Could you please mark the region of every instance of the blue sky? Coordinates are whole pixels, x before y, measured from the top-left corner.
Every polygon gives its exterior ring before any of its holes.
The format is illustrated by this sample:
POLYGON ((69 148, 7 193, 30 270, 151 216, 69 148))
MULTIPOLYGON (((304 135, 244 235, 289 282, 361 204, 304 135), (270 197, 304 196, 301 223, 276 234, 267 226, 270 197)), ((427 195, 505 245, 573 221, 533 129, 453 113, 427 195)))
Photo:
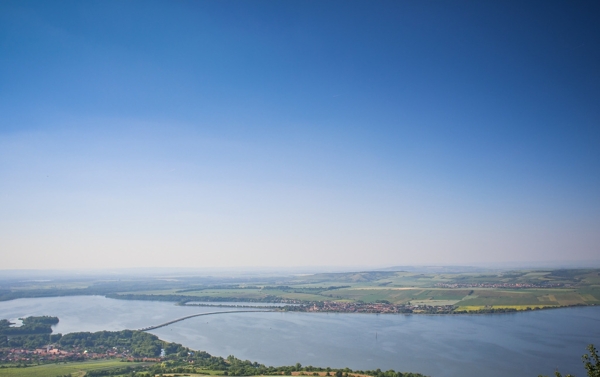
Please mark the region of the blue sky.
POLYGON ((3 268, 308 266, 382 266, 414 264, 559 263, 599 260, 600 232, 600 7, 593 2, 538 2, 261 1, 128 1, 5 1, 0 4, 0 249, 5 256, 3 268))

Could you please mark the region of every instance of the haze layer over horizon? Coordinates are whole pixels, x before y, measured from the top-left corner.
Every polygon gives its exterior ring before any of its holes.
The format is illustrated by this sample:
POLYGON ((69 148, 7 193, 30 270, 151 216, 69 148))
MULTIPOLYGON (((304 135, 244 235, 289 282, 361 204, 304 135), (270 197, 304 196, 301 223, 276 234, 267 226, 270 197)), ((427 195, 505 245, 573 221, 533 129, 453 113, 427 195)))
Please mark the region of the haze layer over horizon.
POLYGON ((514 262, 588 261, 600 256, 600 29, 598 4, 555 2, 450 3, 446 2, 341 1, 231 2, 3 1, 0 5, 0 240, 4 268, 68 268, 322 266, 467 265, 514 262))

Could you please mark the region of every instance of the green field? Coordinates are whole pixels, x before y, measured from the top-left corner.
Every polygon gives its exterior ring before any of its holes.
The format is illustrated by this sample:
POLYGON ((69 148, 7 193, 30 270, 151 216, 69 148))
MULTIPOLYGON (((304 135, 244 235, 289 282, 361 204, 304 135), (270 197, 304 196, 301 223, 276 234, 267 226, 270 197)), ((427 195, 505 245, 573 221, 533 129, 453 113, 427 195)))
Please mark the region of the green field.
POLYGON ((207 300, 215 299, 248 300, 263 300, 272 297, 304 301, 360 301, 368 303, 387 301, 394 304, 439 305, 454 305, 465 310, 473 308, 513 308, 520 310, 529 307, 552 307, 600 304, 600 278, 597 270, 577 270, 573 271, 514 271, 495 274, 446 274, 432 275, 398 272, 327 274, 307 276, 288 283, 287 288, 276 289, 272 287, 226 287, 179 291, 170 290, 138 291, 137 294, 154 295, 184 294, 189 297, 198 297, 207 300), (477 284, 564 284, 566 287, 540 288, 479 288, 477 284), (470 287, 445 288, 435 287, 440 284, 475 285, 470 287), (343 288, 331 289, 342 284, 343 288))
POLYGON ((50 377, 67 375, 72 374, 75 376, 84 376, 86 371, 101 369, 111 369, 132 366, 137 366, 148 365, 148 363, 124 362, 116 360, 99 360, 97 361, 72 362, 49 364, 23 368, 0 368, 0 376, 13 377, 50 377))
POLYGON ((451 268, 441 269, 442 272, 430 272, 426 267, 423 272, 409 271, 374 271, 287 276, 239 278, 222 278, 199 276, 115 279, 82 281, 75 279, 55 282, 7 281, 0 288, 0 301, 22 297, 40 297, 82 294, 97 294, 126 299, 144 299, 174 301, 191 301, 195 299, 209 301, 252 301, 275 302, 279 300, 294 300, 298 302, 335 301, 372 303, 385 301, 393 304, 440 305, 454 305, 460 308, 475 307, 499 308, 504 307, 555 307, 577 305, 600 305, 600 269, 512 270, 487 270, 463 272, 453 272, 451 268))
POLYGON ((196 291, 191 291, 185 292, 186 295, 202 297, 234 298, 237 299, 264 299, 270 296, 274 296, 287 299, 307 301, 323 300, 323 296, 311 294, 291 292, 287 292, 279 290, 269 289, 270 290, 258 289, 250 289, 247 288, 243 289, 222 289, 214 290, 208 289, 196 291))

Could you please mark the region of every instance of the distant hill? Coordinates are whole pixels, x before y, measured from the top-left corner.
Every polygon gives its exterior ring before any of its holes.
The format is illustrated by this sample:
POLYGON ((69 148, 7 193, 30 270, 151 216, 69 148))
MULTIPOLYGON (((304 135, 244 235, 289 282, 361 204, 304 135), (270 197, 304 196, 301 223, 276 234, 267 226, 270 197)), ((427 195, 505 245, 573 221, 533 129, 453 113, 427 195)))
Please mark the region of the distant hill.
POLYGON ((433 274, 446 273, 475 273, 488 272, 492 270, 488 268, 468 266, 393 266, 395 267, 382 268, 373 270, 371 271, 394 272, 408 272, 429 273, 433 274))

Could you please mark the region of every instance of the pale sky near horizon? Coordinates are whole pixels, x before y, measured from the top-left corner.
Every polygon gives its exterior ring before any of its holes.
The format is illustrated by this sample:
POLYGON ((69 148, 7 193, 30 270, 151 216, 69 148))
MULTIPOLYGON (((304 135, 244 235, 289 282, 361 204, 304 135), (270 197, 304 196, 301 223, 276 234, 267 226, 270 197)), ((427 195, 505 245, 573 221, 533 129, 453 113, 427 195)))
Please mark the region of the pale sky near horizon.
POLYGON ((327 266, 461 265, 515 262, 591 261, 600 259, 600 29, 600 4, 590 2, 533 1, 529 2, 247 1, 2 1, 0 11, 0 269, 41 268, 327 266))

